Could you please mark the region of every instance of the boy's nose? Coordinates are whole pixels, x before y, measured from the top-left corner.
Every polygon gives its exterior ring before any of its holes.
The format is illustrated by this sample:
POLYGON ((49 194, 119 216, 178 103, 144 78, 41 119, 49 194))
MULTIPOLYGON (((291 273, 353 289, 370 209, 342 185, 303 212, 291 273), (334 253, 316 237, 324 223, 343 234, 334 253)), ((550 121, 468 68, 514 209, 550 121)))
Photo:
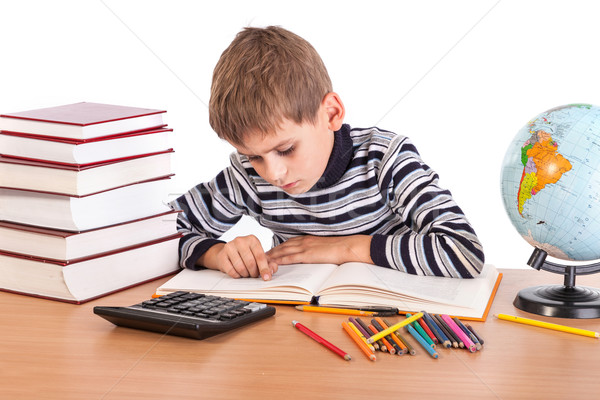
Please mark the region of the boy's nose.
POLYGON ((287 172, 287 168, 285 164, 282 160, 272 159, 266 163, 265 174, 264 178, 268 181, 276 185, 280 185, 285 184, 285 177, 287 172))

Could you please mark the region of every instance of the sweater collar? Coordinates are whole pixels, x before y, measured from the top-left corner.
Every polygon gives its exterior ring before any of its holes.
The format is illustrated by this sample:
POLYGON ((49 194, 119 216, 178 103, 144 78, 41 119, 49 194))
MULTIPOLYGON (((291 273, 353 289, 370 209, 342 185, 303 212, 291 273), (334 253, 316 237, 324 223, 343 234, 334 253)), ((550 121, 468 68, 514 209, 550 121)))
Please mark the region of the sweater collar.
POLYGON ((332 151, 329 158, 327 166, 322 176, 316 184, 314 188, 321 189, 329 187, 336 183, 344 174, 352 158, 353 152, 353 144, 350 135, 350 126, 344 123, 339 131, 334 132, 334 142, 332 151))

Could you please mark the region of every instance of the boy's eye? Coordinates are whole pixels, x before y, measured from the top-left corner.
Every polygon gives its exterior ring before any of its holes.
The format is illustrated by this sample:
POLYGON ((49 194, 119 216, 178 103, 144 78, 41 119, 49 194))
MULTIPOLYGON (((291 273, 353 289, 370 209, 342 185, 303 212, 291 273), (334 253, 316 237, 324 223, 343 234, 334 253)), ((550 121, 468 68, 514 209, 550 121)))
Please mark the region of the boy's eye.
POLYGON ((294 150, 295 149, 294 146, 292 146, 287 149, 282 151, 278 151, 278 155, 282 156, 286 156, 291 154, 294 150))
MULTIPOLYGON (((295 149, 295 146, 290 146, 290 147, 284 150, 277 150, 277 155, 282 156, 287 156, 291 154, 295 149)), ((248 161, 252 162, 256 162, 261 161, 262 157, 258 155, 246 155, 248 161)))

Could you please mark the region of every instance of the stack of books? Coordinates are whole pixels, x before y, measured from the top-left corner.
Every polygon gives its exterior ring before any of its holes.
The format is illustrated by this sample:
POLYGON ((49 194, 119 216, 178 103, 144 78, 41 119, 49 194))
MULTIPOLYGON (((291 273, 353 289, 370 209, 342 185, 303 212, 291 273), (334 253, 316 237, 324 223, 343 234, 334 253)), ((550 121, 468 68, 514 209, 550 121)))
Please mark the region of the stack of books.
POLYGON ((169 181, 172 176, 170 137, 172 130, 162 121, 165 111, 123 106, 83 102, 61 106, 0 115, 0 290, 78 303, 173 273, 178 270, 176 213, 166 205, 169 181))

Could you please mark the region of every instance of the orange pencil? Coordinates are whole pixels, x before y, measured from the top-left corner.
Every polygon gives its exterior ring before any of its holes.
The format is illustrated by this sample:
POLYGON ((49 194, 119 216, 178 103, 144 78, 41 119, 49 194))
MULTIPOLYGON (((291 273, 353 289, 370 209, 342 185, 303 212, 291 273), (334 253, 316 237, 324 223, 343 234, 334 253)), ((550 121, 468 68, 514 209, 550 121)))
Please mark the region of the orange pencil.
POLYGON ((342 327, 368 358, 373 361, 376 361, 376 357, 374 353, 370 350, 366 343, 354 332, 346 322, 342 322, 342 327))
MULTIPOLYGON (((395 332, 389 335, 395 343, 399 346, 402 351, 402 355, 408 353, 408 349, 400 339, 394 334, 395 332)), ((384 329, 388 329, 388 325, 384 322, 382 318, 378 317, 375 317, 375 319, 384 329)))
MULTIPOLYGON (((391 333, 400 340, 408 350, 408 353, 413 356, 417 354, 414 348, 409 341, 406 340, 403 335, 398 332, 399 331, 395 331, 391 333)), ((384 319, 384 321, 387 325, 391 327, 393 324, 390 322, 384 319)))
POLYGON ((295 307, 298 310, 308 312, 326 313, 331 314, 353 315, 360 316, 373 316, 377 312, 358 310, 352 309, 338 308, 317 306, 299 305, 295 307))
MULTIPOLYGON (((380 351, 385 352, 387 351, 387 347, 386 346, 381 339, 378 339, 377 342, 379 345, 379 349, 380 351)), ((373 325, 369 324, 368 326, 367 324, 367 329, 369 330, 374 334, 378 333, 379 332, 373 325)))
MULTIPOLYGON (((395 354, 396 352, 395 348, 389 342, 386 338, 387 337, 383 337, 379 340, 381 340, 385 346, 385 349, 382 351, 387 351, 391 354, 395 354)), ((374 325, 370 324, 369 329, 375 334, 379 333, 380 332, 374 325)))

